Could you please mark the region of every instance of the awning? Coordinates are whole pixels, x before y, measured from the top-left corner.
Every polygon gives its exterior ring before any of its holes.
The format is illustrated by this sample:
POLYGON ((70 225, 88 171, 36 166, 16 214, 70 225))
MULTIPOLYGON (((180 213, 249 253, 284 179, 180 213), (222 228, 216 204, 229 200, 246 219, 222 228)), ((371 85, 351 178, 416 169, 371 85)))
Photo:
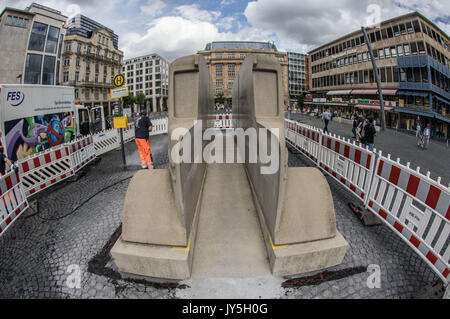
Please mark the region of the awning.
MULTIPOLYGON (((358 108, 365 109, 369 109, 380 110, 380 106, 379 105, 361 104, 356 104, 355 107, 358 108)), ((392 111, 393 109, 393 107, 389 107, 385 106, 384 109, 386 111, 392 111)))
POLYGON ((331 91, 327 92, 326 96, 335 95, 349 95, 351 91, 352 90, 334 90, 336 91, 331 91))
POLYGON ((428 96, 428 93, 415 91, 403 91, 399 90, 398 93, 398 95, 402 95, 415 96, 419 96, 424 97, 428 96))
MULTIPOLYGON (((378 90, 376 89, 364 89, 366 90, 360 89, 356 89, 351 91, 351 94, 370 95, 376 95, 378 94, 378 90)), ((397 94, 397 90, 387 89, 382 89, 382 94, 385 95, 395 95, 397 94)))

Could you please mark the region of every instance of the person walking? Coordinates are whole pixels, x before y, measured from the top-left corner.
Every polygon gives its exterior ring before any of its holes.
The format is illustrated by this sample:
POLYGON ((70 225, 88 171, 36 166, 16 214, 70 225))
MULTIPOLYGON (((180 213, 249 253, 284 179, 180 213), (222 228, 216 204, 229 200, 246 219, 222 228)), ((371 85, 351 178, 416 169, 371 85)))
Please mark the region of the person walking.
POLYGON ((357 126, 356 131, 357 135, 356 140, 359 142, 361 142, 361 140, 363 132, 362 132, 364 127, 365 117, 364 119, 363 113, 359 113, 359 115, 357 121, 357 126))
POLYGON ((0 146, 0 172, 1 176, 4 176, 6 173, 6 164, 10 165, 8 166, 11 167, 12 167, 13 164, 12 163, 7 157, 4 153, 4 149, 3 146, 0 146))
POLYGON ((376 131, 374 124, 374 120, 371 116, 368 120, 368 124, 365 125, 364 130, 364 135, 362 139, 363 144, 367 146, 371 152, 374 148, 374 138, 376 135, 377 134, 376 131))
POLYGON ((147 112, 141 112, 140 117, 136 120, 135 125, 135 139, 140 157, 140 163, 142 169, 152 169, 154 168, 151 154, 151 150, 149 140, 149 132, 152 131, 152 123, 146 113, 147 112))
POLYGON ((352 122, 353 126, 352 128, 353 138, 356 139, 357 137, 356 132, 358 124, 358 118, 356 112, 353 116, 352 114, 352 122))
POLYGON ((328 128, 328 124, 331 117, 331 116, 328 109, 326 109, 324 113, 323 111, 322 118, 325 124, 324 130, 322 131, 327 132, 329 133, 328 128))

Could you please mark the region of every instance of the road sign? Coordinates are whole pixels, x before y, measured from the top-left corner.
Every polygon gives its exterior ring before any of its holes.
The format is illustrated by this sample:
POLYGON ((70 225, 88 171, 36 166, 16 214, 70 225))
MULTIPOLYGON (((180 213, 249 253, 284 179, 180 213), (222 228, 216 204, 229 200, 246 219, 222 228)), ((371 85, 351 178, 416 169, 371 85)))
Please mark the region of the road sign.
POLYGON ((128 88, 128 86, 124 86, 116 89, 111 89, 110 93, 111 97, 111 99, 116 99, 127 96, 129 95, 128 88))
POLYGON ((121 87, 123 86, 125 82, 125 78, 123 74, 119 74, 115 76, 113 82, 116 87, 121 87))
POLYGON ((128 124, 128 118, 125 116, 121 116, 123 117, 114 117, 113 120, 113 125, 115 129, 120 128, 127 128, 128 124))

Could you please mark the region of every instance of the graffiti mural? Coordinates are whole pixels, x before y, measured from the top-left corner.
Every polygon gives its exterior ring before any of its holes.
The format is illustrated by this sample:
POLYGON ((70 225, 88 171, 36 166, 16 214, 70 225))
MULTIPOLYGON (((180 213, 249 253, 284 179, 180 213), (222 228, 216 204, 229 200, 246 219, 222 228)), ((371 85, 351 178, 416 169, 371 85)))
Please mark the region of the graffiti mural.
POLYGON ((72 112, 59 113, 34 116, 5 122, 5 136, 7 148, 6 150, 8 158, 14 161, 22 159, 33 154, 63 143, 69 142, 74 139, 75 130, 72 112))

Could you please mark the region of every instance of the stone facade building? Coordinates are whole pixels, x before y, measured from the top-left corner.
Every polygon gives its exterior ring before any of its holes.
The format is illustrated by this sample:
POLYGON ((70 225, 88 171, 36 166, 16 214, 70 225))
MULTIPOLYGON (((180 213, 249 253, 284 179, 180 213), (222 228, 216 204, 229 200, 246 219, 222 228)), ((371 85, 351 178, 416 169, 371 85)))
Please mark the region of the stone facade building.
POLYGON ((114 87, 113 82, 114 76, 120 73, 122 69, 123 57, 123 52, 118 49, 118 36, 110 29, 82 15, 78 15, 68 21, 68 28, 64 43, 62 72, 62 85, 75 86, 75 95, 76 103, 89 107, 99 106, 103 106, 105 116, 111 115, 113 111, 114 102, 110 97, 110 89, 114 87))
POLYGON ((279 52, 273 43, 265 42, 226 41, 208 43, 204 50, 197 52, 205 57, 208 65, 213 83, 214 92, 215 96, 223 95, 227 105, 231 106, 232 90, 234 80, 238 73, 240 66, 243 62, 247 54, 267 54, 277 59, 281 63, 283 86, 284 90, 283 94, 285 107, 287 107, 289 102, 288 79, 288 56, 286 52, 279 52))
MULTIPOLYGON (((430 124, 434 138, 448 139, 450 135, 450 95, 449 91, 450 41, 448 35, 427 18, 417 12, 404 15, 381 22, 378 28, 366 30, 372 47, 381 83, 386 116, 386 126, 401 130, 414 131, 419 121, 423 127, 430 124)), ((363 111, 368 115, 374 116, 377 122, 380 123, 380 103, 373 68, 362 31, 359 30, 312 50, 309 54, 311 58, 310 69, 312 100, 309 104, 314 108, 329 107, 333 110, 338 110, 344 113, 358 111, 363 111)))

